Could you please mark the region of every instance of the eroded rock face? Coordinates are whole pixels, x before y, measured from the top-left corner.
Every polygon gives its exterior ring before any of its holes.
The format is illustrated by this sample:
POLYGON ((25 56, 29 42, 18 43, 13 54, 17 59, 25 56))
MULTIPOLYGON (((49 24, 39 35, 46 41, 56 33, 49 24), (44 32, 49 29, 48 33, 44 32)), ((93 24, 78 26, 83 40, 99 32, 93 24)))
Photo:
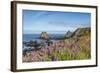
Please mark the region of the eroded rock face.
POLYGON ((49 39, 49 36, 47 32, 42 32, 40 36, 41 39, 45 39, 45 40, 49 39))

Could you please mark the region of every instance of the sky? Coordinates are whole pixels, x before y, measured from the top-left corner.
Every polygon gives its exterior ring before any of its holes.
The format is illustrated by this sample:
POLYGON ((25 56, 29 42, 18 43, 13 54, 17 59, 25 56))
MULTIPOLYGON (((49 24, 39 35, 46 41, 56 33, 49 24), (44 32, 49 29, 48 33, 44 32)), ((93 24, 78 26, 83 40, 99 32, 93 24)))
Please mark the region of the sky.
POLYGON ((47 11, 31 10, 23 10, 23 28, 24 34, 39 33, 43 32, 54 33, 61 33, 69 31, 74 31, 78 28, 90 27, 91 25, 91 15, 90 13, 70 12, 53 11, 47 11))

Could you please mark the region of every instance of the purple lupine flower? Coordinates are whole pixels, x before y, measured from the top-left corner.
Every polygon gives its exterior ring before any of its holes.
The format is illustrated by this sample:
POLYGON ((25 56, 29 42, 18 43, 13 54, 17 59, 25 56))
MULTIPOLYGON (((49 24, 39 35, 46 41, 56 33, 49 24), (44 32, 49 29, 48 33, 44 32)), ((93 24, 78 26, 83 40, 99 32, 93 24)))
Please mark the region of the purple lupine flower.
POLYGON ((57 61, 59 59, 57 57, 53 56, 52 57, 52 61, 57 61))

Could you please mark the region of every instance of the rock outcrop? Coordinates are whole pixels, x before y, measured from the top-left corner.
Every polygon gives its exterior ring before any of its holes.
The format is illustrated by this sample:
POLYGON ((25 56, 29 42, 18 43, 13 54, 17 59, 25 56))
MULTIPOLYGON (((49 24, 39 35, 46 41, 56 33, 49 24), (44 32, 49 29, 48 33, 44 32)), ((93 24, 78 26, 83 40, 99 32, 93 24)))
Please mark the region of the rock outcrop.
POLYGON ((73 34, 71 33, 73 32, 69 31, 65 34, 65 38, 67 38, 71 36, 73 34))
POLYGON ((47 32, 42 32, 40 36, 41 39, 45 39, 45 40, 49 39, 49 36, 47 32))

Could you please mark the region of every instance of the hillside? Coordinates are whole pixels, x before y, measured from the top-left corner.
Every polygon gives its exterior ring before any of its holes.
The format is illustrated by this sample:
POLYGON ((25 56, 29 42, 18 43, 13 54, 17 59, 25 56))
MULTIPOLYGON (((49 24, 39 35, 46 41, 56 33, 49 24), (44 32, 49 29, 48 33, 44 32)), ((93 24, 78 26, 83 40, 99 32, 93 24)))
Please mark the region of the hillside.
POLYGON ((89 28, 79 28, 76 30, 75 30, 71 36, 71 38, 84 36, 90 35, 91 31, 91 28, 87 27, 89 28))

